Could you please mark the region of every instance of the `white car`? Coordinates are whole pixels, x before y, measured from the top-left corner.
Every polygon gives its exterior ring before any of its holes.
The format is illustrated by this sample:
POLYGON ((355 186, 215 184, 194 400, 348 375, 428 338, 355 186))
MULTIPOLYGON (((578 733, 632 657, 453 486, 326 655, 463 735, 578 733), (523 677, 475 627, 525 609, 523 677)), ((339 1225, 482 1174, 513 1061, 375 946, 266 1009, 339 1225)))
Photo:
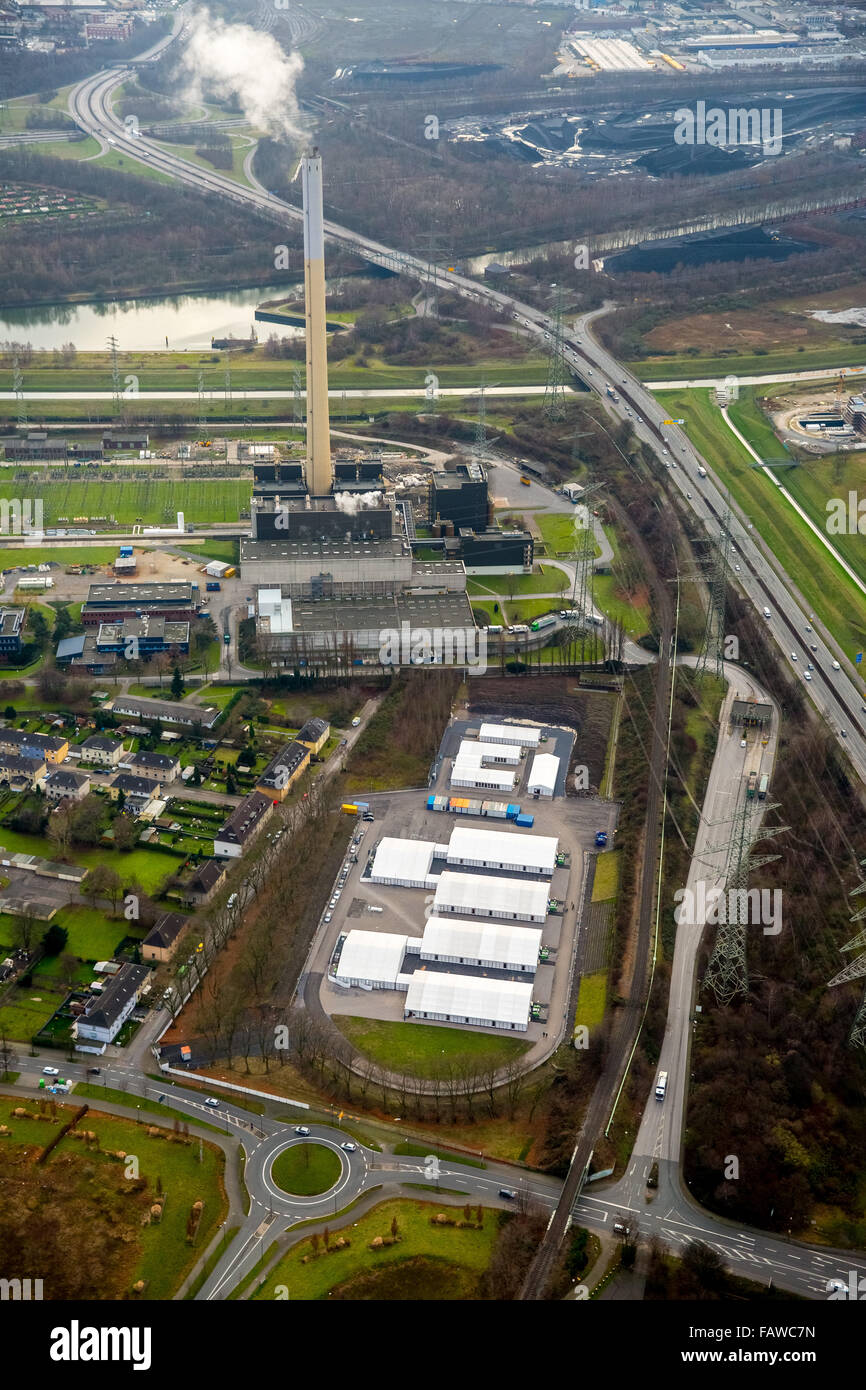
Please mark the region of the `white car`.
POLYGON ((351 1153, 355 1152, 357 1147, 356 1144, 350 1141, 348 1141, 341 1144, 341 1148, 345 1151, 351 1153))
POLYGON ((55 1077, 59 1075, 59 1069, 50 1066, 46 1066, 41 1070, 43 1075, 55 1077))
POLYGON ((740 742, 740 747, 743 748, 747 747, 747 740, 743 737, 740 742))
POLYGON ((309 1136, 311 1132, 309 1127, 302 1125, 294 1127, 295 1134, 302 1137, 309 1136))
POLYGON ((352 719, 351 723, 352 727, 359 727, 361 720, 357 716, 352 719))
POLYGON ((737 573, 741 572, 741 567, 739 564, 735 564, 734 568, 737 573))
POLYGON ((808 670, 804 672, 804 679, 809 682, 813 679, 811 674, 808 670))
POLYGON ((213 1108, 217 1108, 221 1102, 217 1098, 211 1097, 205 1098, 204 1104, 209 1107, 213 1108))
POLYGON ((792 652, 791 653, 791 658, 792 662, 796 662, 798 661, 798 657, 796 653, 792 652))
POLYGON ((833 669, 837 671, 840 670, 840 665, 837 660, 833 660, 831 664, 833 669))

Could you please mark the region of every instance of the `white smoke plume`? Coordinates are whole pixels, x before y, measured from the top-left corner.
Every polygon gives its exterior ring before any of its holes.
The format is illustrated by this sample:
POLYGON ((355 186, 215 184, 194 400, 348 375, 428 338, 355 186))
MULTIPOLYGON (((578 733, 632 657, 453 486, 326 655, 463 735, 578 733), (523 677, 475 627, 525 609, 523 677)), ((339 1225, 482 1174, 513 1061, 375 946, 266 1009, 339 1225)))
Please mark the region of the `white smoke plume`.
POLYGON ((295 85, 304 65, 302 56, 295 51, 287 55, 273 36, 241 23, 227 23, 204 8, 197 9, 188 22, 185 34, 186 45, 180 61, 181 70, 189 77, 187 96, 190 102, 202 102, 209 95, 225 96, 234 93, 247 120, 273 138, 301 140, 307 138, 299 111, 295 85))
POLYGON ((335 493, 334 498, 337 508, 350 516, 355 516, 360 511, 377 505, 383 497, 382 493, 377 491, 362 494, 348 493, 335 493))

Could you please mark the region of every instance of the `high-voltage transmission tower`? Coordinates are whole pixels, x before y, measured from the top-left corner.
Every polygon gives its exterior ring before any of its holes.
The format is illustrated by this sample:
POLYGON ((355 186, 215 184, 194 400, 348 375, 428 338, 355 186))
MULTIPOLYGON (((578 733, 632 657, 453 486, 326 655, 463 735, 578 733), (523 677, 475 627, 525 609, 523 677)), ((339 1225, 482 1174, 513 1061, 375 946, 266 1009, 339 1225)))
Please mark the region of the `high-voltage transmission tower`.
POLYGON ((442 260, 441 235, 435 232, 431 228, 426 244, 417 251, 417 259, 426 263, 426 276, 423 282, 423 291, 426 302, 425 309, 429 316, 439 319, 439 297, 438 268, 442 260))
POLYGON ((112 394, 114 415, 117 420, 123 417, 122 395, 120 381, 120 371, 118 353, 118 343, 115 336, 111 335, 108 340, 111 356, 112 378, 112 394))
POLYGON ((300 368, 293 368, 293 421, 296 426, 302 426, 304 419, 302 389, 302 377, 300 368))
MULTIPOLYGON (((585 468, 585 481, 580 499, 575 510, 585 508, 585 525, 580 529, 576 526, 577 514, 574 519, 573 538, 573 552, 574 576, 571 600, 571 611, 579 616, 569 620, 569 625, 579 622, 581 629, 581 664, 585 661, 588 621, 593 606, 594 554, 594 534, 589 498, 601 488, 602 484, 593 482, 589 464, 585 468)), ((573 437, 572 458, 573 465, 577 463, 577 439, 584 437, 582 433, 576 433, 573 437)))
POLYGON ((15 396, 17 412, 17 429, 22 430, 26 429, 27 421, 26 404, 23 392, 23 377, 19 365, 18 353, 13 353, 12 363, 13 367, 13 391, 15 396))
MULTIPOLYGON (((726 1006, 738 995, 746 996, 748 992, 747 933, 749 928, 748 917, 748 900, 743 901, 742 893, 747 890, 749 876, 754 870, 781 857, 777 855, 754 855, 751 851, 752 843, 777 836, 788 830, 787 826, 773 827, 753 826, 754 804, 745 800, 733 818, 731 839, 726 844, 711 846, 712 851, 728 848, 728 865, 723 896, 720 900, 724 905, 716 931, 715 942, 704 979, 704 988, 712 990, 719 1005, 726 1006), (737 921, 729 920, 733 915, 737 921)), ((779 809, 777 804, 764 802, 761 808, 762 812, 779 809)))
POLYGON ((548 375, 543 404, 544 412, 549 420, 558 420, 563 417, 565 410, 565 388, 568 376, 564 356, 563 301, 562 288, 558 287, 553 312, 553 320, 548 363, 548 375))
POLYGON ((483 467, 486 461, 487 449, 486 416, 486 400, 485 396, 486 384, 482 384, 479 389, 479 395, 478 416, 476 424, 475 439, 473 450, 473 459, 483 467))
MULTIPOLYGON (((866 1048, 866 989, 863 995, 848 1037, 848 1046, 852 1048, 866 1048)), ((866 949, 864 953, 849 961, 842 971, 829 981, 828 988, 866 977, 866 949)), ((866 929, 839 948, 842 952, 859 951, 866 947, 866 929)), ((852 892, 850 896, 855 896, 866 892, 866 882, 861 882, 852 892)), ((851 916, 851 921, 855 922, 866 917, 866 907, 851 916)), ((866 864, 866 859, 861 864, 866 864)))
POLYGON ((197 390, 198 396, 198 424, 201 435, 204 436, 207 429, 206 406, 205 400, 204 377, 203 372, 200 370, 198 374, 197 390))
POLYGON ((708 673, 720 677, 724 674, 725 619, 726 608, 725 602, 729 571, 729 557, 731 525, 730 502, 726 501, 718 536, 712 541, 708 564, 707 583, 709 591, 705 625, 696 672, 699 675, 708 673))

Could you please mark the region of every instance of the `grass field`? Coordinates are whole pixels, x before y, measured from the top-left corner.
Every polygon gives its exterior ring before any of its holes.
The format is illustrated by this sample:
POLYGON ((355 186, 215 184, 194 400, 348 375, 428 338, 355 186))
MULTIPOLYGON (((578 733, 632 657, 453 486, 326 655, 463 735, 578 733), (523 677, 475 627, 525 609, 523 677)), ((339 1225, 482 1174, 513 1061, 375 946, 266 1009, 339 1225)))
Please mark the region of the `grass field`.
POLYGON ((428 1077, 435 1076, 442 1067, 463 1059, 485 1066, 493 1065, 502 1066, 526 1052, 529 1043, 519 1039, 431 1025, 359 1018, 347 1015, 333 1015, 333 1022, 357 1049, 387 1069, 428 1077))
POLYGON ((575 1025, 591 1029, 600 1025, 604 1017, 607 994, 607 971, 603 971, 581 978, 575 1018, 575 1025))
MULTIPOLYGON (((498 1226, 490 1211, 486 1213, 482 1231, 433 1226, 429 1219, 439 1211, 435 1204, 402 1200, 385 1201, 347 1228, 352 1247, 326 1255, 322 1253, 304 1264, 304 1258, 312 1254, 313 1247, 309 1239, 296 1246, 280 1261, 253 1297, 258 1300, 273 1299, 279 1285, 286 1289, 290 1300, 308 1301, 327 1297, 329 1290, 363 1275, 373 1275, 391 1265, 395 1278, 390 1287, 393 1299, 413 1298, 416 1292, 413 1271, 407 1269, 407 1280, 401 1282, 399 1266, 420 1256, 456 1269, 462 1277, 451 1286, 455 1297, 473 1297, 478 1277, 488 1265, 498 1226), (372 1250, 368 1247, 375 1237, 390 1238, 394 1219, 399 1233, 395 1245, 372 1250)), ((460 1219, 459 1207, 448 1213, 460 1219)))
POLYGON ((593 883, 592 902, 608 901, 615 898, 618 890, 620 869, 620 857, 618 851, 611 850, 597 856, 595 875, 593 883))
MULTIPOLYGON (((576 516, 560 513, 536 513, 534 518, 540 529, 549 554, 555 555, 561 552, 572 553, 576 544, 582 544, 583 528, 575 526, 576 516)), ((593 553, 596 557, 601 552, 594 540, 593 553)))
MULTIPOLYGON (((704 456, 790 576, 811 609, 816 612, 846 652, 852 655, 863 648, 866 637, 866 600, 765 475, 751 466, 754 461, 727 427, 708 390, 698 390, 660 393, 660 399, 674 416, 686 418, 689 437, 704 456)), ((763 421, 752 422, 748 392, 740 402, 735 422, 749 441, 754 426, 754 446, 759 453, 767 443, 763 421)), ((822 527, 826 516, 823 509, 812 518, 822 527)), ((791 474, 800 470, 790 470, 783 479, 787 488, 791 474)), ((793 478, 796 486, 804 487, 804 483, 793 478)), ((777 441, 774 451, 781 452, 777 441)))
MULTIPOLYGON (((183 511, 187 522, 200 523, 236 522, 242 510, 249 510, 252 483, 248 480, 236 479, 213 480, 185 479, 174 481, 162 479, 129 480, 120 482, 81 481, 57 482, 27 481, 28 496, 43 500, 44 525, 54 526, 61 516, 70 519, 76 516, 110 516, 123 525, 141 522, 159 524, 174 520, 179 509, 183 511)), ((52 557, 83 564, 85 551, 74 550, 73 559, 68 550, 52 557)), ((111 562, 117 557, 115 551, 107 551, 99 563, 111 562)), ((5 487, 11 487, 11 469, 0 480, 5 487)), ((210 554, 210 545, 204 542, 209 558, 227 558, 222 555, 210 554)), ((229 548, 233 542, 215 543, 229 548)))
POLYGON ((129 932, 131 924, 122 918, 111 920, 100 910, 84 906, 74 905, 62 909, 53 920, 69 932, 66 950, 85 961, 111 960, 118 945, 129 932))
POLYGON ((8 1039, 27 1043, 42 1027, 60 1005, 69 991, 65 989, 46 988, 44 983, 24 990, 15 988, 10 996, 15 1002, 5 1004, 0 1010, 0 1028, 8 1039))
POLYGON ((631 598, 625 597, 618 591, 615 578, 611 575, 595 575, 593 582, 593 596, 596 607, 608 616, 622 622, 628 635, 634 637, 640 636, 649 629, 651 618, 651 610, 648 595, 636 595, 631 598))
MULTIPOLYGON (((135 878, 148 893, 152 892, 160 886, 167 875, 177 869, 179 860, 172 856, 140 848, 123 853, 106 847, 87 847, 75 846, 70 857, 75 864, 89 869, 100 863, 105 863, 116 870, 126 884, 135 878)), ((50 848, 43 839, 11 830, 4 826, 0 826, 0 847, 12 853, 21 852, 26 854, 45 855, 50 848)))
POLYGON ((271 1174, 275 1183, 284 1191, 293 1195, 308 1196, 326 1192, 337 1183, 342 1169, 341 1161, 335 1152, 322 1144, 304 1142, 292 1145, 278 1154, 272 1166, 271 1174))
POLYGON ((866 348, 861 344, 808 349, 802 353, 785 348, 759 355, 752 354, 716 356, 675 356, 631 361, 626 364, 637 377, 647 382, 670 380, 695 380, 732 374, 747 376, 826 369, 829 377, 836 368, 860 366, 866 364, 866 348))
POLYGON ((7 569, 23 565, 56 562, 62 565, 95 565, 112 564, 117 556, 117 546, 77 546, 59 547, 26 545, 16 548, 0 548, 0 568, 7 569))
MULTIPOLYGON (((189 551, 204 561, 209 560, 217 560, 232 564, 238 564, 238 557, 239 545, 237 541, 208 540, 201 542, 184 541, 183 549, 189 551)), ((252 486, 247 482, 246 487, 252 486)))

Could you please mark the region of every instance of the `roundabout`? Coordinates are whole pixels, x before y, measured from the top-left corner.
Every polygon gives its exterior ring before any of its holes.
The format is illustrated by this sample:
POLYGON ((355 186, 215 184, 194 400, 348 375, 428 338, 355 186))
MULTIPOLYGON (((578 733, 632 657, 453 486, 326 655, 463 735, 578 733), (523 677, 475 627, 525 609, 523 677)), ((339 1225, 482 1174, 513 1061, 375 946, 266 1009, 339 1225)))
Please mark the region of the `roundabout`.
POLYGON ((340 1157, 331 1146, 316 1140, 303 1140, 297 1143, 292 1143, 278 1154, 271 1165, 271 1180, 281 1191, 291 1196, 309 1197, 324 1194, 334 1187, 341 1176, 343 1165, 340 1157))

